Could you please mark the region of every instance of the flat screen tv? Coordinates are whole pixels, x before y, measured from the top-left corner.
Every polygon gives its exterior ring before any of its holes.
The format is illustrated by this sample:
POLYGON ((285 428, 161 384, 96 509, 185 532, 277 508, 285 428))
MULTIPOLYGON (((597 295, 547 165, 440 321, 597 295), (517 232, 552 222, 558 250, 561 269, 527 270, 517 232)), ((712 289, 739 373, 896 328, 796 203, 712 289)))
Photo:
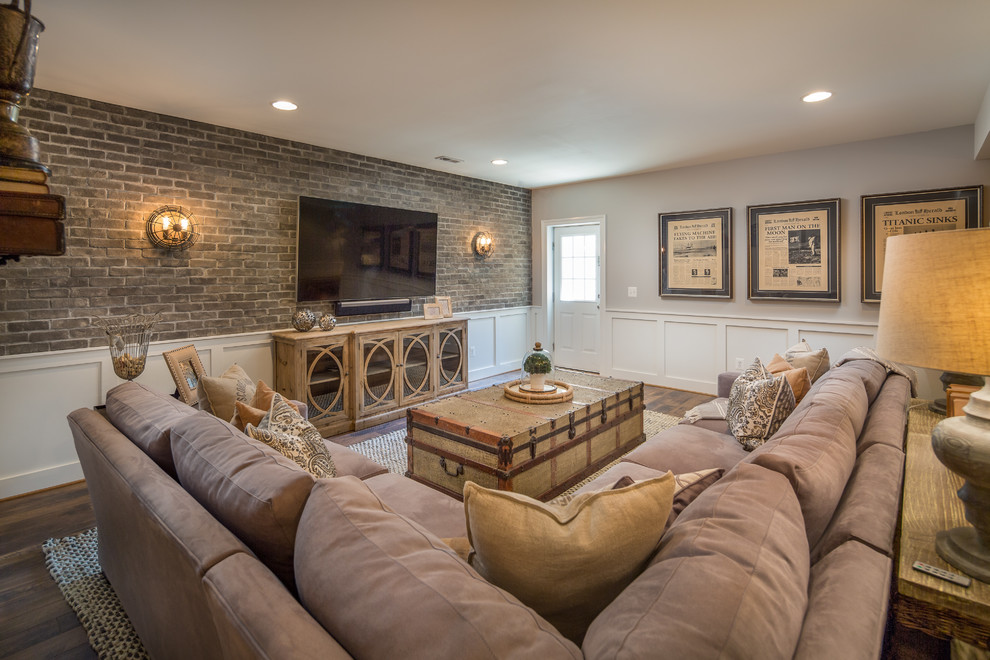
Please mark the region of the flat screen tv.
POLYGON ((297 267, 297 301, 302 302, 332 301, 338 303, 349 301, 382 301, 436 295, 437 214, 433 213, 299 196, 297 267))

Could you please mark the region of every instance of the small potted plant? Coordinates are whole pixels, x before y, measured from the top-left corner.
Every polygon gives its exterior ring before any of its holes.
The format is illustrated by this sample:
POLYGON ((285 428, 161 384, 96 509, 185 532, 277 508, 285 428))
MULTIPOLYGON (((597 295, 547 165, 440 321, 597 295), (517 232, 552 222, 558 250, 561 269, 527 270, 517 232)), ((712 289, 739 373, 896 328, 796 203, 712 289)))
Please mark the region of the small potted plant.
POLYGON ((524 358, 522 367, 523 371, 523 378, 520 384, 522 389, 538 392, 552 391, 556 389, 552 379, 548 386, 547 381, 547 375, 553 373, 553 364, 550 352, 544 349, 539 341, 534 347, 524 358))

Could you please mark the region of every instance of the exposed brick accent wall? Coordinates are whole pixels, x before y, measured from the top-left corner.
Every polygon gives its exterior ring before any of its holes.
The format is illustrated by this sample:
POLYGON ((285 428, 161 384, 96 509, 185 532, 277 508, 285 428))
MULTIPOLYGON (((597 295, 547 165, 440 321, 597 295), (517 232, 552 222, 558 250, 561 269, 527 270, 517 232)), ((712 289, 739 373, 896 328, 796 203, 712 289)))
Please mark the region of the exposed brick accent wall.
MULTIPOLYGON (((0 267, 0 356, 105 345, 105 335, 91 323, 95 316, 163 312, 153 339, 166 340, 288 328, 295 308, 295 242, 298 196, 304 195, 439 213, 437 294, 451 296, 456 311, 528 305, 531 301, 531 194, 529 190, 41 90, 33 90, 20 121, 41 141, 42 161, 51 168, 50 190, 67 198, 67 254, 61 257, 27 257, 0 267), (152 247, 144 233, 149 213, 164 204, 182 205, 195 214, 202 236, 188 252, 169 253, 152 247), (496 252, 487 262, 475 258, 469 250, 473 234, 482 229, 494 232, 496 252)), ((416 299, 412 315, 420 315, 423 299, 416 299)))

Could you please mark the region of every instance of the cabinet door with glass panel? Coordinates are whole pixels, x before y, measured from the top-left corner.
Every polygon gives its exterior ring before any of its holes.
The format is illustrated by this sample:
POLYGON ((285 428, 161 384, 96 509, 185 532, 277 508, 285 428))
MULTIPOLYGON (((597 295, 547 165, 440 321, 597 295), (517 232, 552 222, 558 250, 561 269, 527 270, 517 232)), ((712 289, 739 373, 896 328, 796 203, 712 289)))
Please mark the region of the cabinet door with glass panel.
POLYGON ((350 365, 349 343, 347 337, 342 337, 335 341, 307 346, 305 350, 306 378, 306 399, 309 421, 326 436, 328 431, 332 433, 349 428, 351 415, 351 404, 349 395, 350 365))
POLYGON ((453 323, 437 325, 437 393, 444 393, 464 389, 467 385, 467 354, 465 348, 467 341, 466 323, 461 321, 453 323))
POLYGON ((431 399, 435 396, 433 358, 435 350, 435 335, 432 327, 413 330, 399 333, 399 344, 401 348, 401 363, 397 376, 400 405, 408 405, 431 399))
POLYGON ((399 399, 397 384, 397 368, 401 363, 401 350, 397 332, 356 336, 357 386, 358 417, 374 413, 387 411, 397 407, 399 399))

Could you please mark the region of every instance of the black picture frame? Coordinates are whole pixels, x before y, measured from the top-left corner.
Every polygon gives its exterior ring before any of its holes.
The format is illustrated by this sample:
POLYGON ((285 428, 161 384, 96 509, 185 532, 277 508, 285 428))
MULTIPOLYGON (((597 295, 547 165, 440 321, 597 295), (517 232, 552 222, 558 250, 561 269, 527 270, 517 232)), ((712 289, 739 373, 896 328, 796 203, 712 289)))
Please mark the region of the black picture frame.
POLYGON ((840 198, 814 200, 748 206, 748 259, 749 300, 797 300, 819 302, 840 302, 840 198))
POLYGON ((658 221, 659 230, 660 296, 732 299, 733 293, 732 246, 732 208, 717 208, 713 209, 681 212, 660 213, 658 221))
POLYGON ((983 185, 941 189, 865 195, 861 197, 862 260, 861 283, 861 300, 865 303, 879 303, 881 299, 882 281, 886 237, 897 234, 975 228, 983 227, 983 185), (960 215, 959 205, 964 206, 960 215))

